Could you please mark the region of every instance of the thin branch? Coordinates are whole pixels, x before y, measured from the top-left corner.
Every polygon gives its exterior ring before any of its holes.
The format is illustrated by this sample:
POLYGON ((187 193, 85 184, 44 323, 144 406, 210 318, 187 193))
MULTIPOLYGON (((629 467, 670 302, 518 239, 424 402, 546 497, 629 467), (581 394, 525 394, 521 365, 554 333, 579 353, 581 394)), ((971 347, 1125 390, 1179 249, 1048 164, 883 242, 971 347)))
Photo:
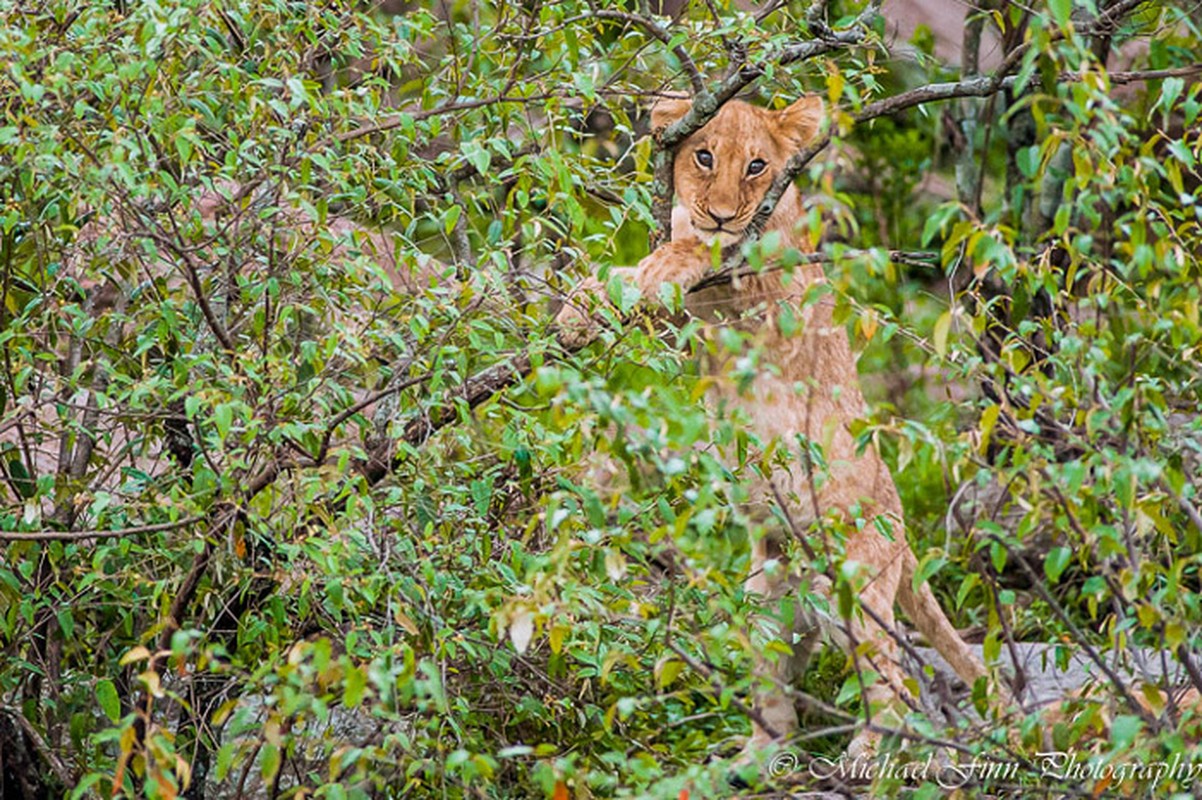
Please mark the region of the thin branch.
POLYGON ((113 530, 88 530, 66 531, 45 530, 26 532, 8 532, 0 531, 0 541, 75 541, 89 539, 103 539, 129 537, 180 529, 203 521, 204 516, 191 516, 172 522, 145 525, 113 530))
POLYGON ((1186 644, 1182 642, 1177 649, 1176 654, 1180 663, 1184 666, 1193 686, 1200 692, 1202 692, 1202 672, 1193 658, 1190 650, 1186 644))
POLYGON ((376 392, 370 394, 338 413, 327 426, 315 460, 319 462, 323 462, 328 452, 332 437, 337 428, 353 416, 366 408, 370 405, 429 379, 429 372, 396 383, 376 392))
MULTIPOLYGON (((667 641, 667 647, 673 651, 693 670, 709 680, 715 692, 721 697, 724 693, 725 688, 718 679, 714 671, 691 656, 673 641, 667 641)), ((729 696, 731 705, 737 710, 758 724, 763 731, 773 740, 779 739, 780 735, 764 718, 757 709, 744 703, 737 697, 732 694, 729 696)))
POLYGON ((637 25, 670 48, 672 52, 680 62, 689 79, 695 93, 702 93, 705 89, 704 79, 693 60, 680 44, 672 45, 672 35, 652 19, 635 13, 613 10, 592 10, 588 16, 595 18, 617 20, 637 25))
MULTIPOLYGON (((863 249, 845 249, 837 254, 829 253, 796 253, 797 264, 825 264, 847 259, 874 257, 884 252, 890 263, 929 266, 937 266, 939 261, 939 253, 932 251, 883 250, 863 249)), ((716 271, 705 276, 688 290, 691 294, 715 286, 724 285, 731 282, 734 277, 749 274, 757 274, 788 269, 781 265, 769 265, 757 271, 740 271, 740 266, 725 266, 716 271)))
POLYGON ((1106 676, 1122 697, 1128 708, 1154 730, 1159 730, 1161 726, 1158 719, 1150 714, 1134 697, 1123 679, 1089 642, 1086 636, 1069 616, 1062 606, 1051 594, 1044 583, 1027 561, 1024 555, 1016 551, 995 534, 990 534, 989 539, 1005 549, 1009 557, 1013 558, 1030 580, 1033 588, 1051 609, 1058 620, 1066 627, 1073 638, 1074 643, 1082 649, 1086 655, 1106 676))
POLYGON ((1111 83, 1120 85, 1176 77, 1189 77, 1202 73, 1202 63, 1197 63, 1177 68, 1157 70, 1115 72, 1108 73, 1108 77, 1111 83))
POLYGON ((559 95, 555 93, 541 93, 524 96, 510 96, 506 93, 476 100, 452 102, 429 109, 421 110, 417 109, 409 110, 387 117, 379 121, 337 134, 313 149, 318 151, 334 143, 342 143, 367 136, 392 130, 403 125, 421 121, 432 117, 474 109, 501 103, 526 103, 550 99, 559 95))
POLYGON ((167 217, 172 229, 174 238, 156 233, 143 221, 144 230, 183 260, 182 270, 187 281, 193 292, 194 297, 208 325, 226 352, 231 355, 237 352, 233 341, 223 322, 216 315, 201 282, 200 275, 200 266, 194 257, 184 245, 186 241, 180 230, 174 214, 168 213, 167 217))
POLYGON ((33 742, 34 748, 48 766, 65 789, 75 788, 76 782, 70 770, 60 757, 19 709, 6 706, 0 706, 0 713, 5 714, 15 721, 27 737, 33 742))

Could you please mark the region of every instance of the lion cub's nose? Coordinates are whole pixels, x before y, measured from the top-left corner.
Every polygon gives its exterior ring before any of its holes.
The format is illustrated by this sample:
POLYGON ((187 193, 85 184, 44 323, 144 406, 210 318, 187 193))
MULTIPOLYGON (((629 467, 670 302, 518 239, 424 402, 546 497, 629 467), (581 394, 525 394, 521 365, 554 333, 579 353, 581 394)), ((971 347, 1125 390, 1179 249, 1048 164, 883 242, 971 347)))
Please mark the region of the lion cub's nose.
POLYGON ((720 227, 734 219, 735 214, 733 212, 727 213, 710 208, 707 213, 716 224, 720 227))

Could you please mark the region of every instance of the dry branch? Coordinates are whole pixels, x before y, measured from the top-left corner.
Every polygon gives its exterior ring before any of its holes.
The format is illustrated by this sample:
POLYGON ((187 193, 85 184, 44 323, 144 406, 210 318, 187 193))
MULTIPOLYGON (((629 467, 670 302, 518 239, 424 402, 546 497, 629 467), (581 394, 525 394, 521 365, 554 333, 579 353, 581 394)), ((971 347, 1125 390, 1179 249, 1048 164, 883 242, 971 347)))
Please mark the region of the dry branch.
POLYGON ((680 44, 672 45, 672 35, 652 19, 635 13, 615 10, 593 10, 588 16, 595 18, 617 20, 637 25, 667 46, 669 46, 688 76, 695 93, 704 91, 704 80, 694 61, 680 44))
POLYGON ((145 525, 113 530, 88 530, 66 531, 45 530, 22 532, 0 532, 0 541, 74 541, 92 539, 122 538, 169 531, 186 527, 203 521, 204 516, 192 516, 172 522, 145 525))

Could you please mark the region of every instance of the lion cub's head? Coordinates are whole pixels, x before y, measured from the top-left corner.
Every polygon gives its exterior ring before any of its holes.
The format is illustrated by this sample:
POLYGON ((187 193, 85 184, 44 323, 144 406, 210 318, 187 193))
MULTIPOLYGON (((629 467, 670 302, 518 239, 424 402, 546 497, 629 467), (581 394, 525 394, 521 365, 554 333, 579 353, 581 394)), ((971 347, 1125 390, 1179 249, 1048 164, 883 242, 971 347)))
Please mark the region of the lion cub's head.
MULTIPOLYGON (((711 243, 716 239, 724 246, 737 241, 775 177, 789 158, 812 140, 819 130, 824 112, 823 101, 811 94, 778 111, 763 109, 741 101, 728 101, 709 123, 679 145, 675 159, 674 180, 679 202, 687 211, 693 228, 702 239, 711 243)), ((692 101, 685 99, 663 99, 652 108, 652 127, 659 128, 678 120, 689 110, 692 101)))

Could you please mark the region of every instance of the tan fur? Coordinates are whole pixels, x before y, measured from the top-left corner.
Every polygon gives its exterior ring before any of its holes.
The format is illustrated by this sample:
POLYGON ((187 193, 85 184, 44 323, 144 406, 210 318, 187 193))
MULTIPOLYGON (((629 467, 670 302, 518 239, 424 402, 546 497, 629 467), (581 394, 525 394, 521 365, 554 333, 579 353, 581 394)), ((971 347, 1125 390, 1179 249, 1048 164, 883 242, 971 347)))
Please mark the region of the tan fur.
MULTIPOLYGON (((715 384, 710 400, 718 407, 740 410, 765 446, 774 439, 796 451, 798 434, 822 445, 829 472, 811 487, 807 471, 798 464, 750 487, 752 515, 769 524, 775 489, 793 502, 789 515, 803 528, 823 514, 846 513, 857 503, 867 524, 845 541, 846 560, 861 565, 866 578, 859 599, 888 628, 893 628, 895 601, 963 679, 970 684, 987 672, 956 633, 928 586, 910 589, 917 560, 905 538, 899 495, 884 463, 872 447, 858 453, 849 425, 866 411, 846 330, 834 321, 831 299, 802 303, 807 290, 825 279, 820 266, 795 269, 791 280, 778 270, 744 278, 733 284, 687 294, 686 307, 696 315, 714 322, 744 318, 739 328, 752 331, 766 362, 748 390, 740 392, 725 377, 728 358, 710 357, 706 367, 715 384), (780 305, 788 305, 803 327, 786 337, 778 324, 780 305), (884 516, 892 527, 893 541, 878 532, 873 520, 884 516)), ((712 242, 736 243, 771 183, 789 157, 817 135, 825 112, 818 97, 806 97, 777 112, 734 101, 727 103, 710 122, 678 147, 674 178, 679 203, 673 215, 672 240, 655 250, 630 273, 645 299, 656 299, 663 283, 676 283, 686 291, 710 269, 712 242), (757 158, 767 164, 760 175, 748 175, 748 164, 757 158), (698 151, 708 151, 713 162, 709 169, 697 159, 698 151)), ((801 613, 790 633, 766 623, 770 635, 792 644, 793 658, 760 661, 755 668, 768 687, 754 698, 758 716, 782 738, 795 731, 798 719, 784 687, 799 674, 818 634, 811 614, 801 613)), ((852 619, 846 629, 869 655, 882 680, 868 690, 869 701, 891 703, 904 691, 896 641, 869 615, 852 619)), ((755 543, 748 589, 774 601, 794 595, 803 578, 787 566, 764 570, 781 556, 784 531, 755 543)), ((766 227, 779 235, 783 247, 809 249, 797 228, 804 212, 796 187, 789 187, 766 227)), ((591 332, 577 302, 561 311, 560 322, 568 338, 580 339, 591 332)), ((661 101, 653 111, 653 127, 662 128, 688 111, 688 100, 661 101)), ((768 743, 771 734, 756 722, 750 747, 768 743)), ((860 752, 875 745, 871 736, 861 734, 851 748, 860 752)), ((806 576, 812 588, 829 592, 829 581, 821 576, 806 576)))

